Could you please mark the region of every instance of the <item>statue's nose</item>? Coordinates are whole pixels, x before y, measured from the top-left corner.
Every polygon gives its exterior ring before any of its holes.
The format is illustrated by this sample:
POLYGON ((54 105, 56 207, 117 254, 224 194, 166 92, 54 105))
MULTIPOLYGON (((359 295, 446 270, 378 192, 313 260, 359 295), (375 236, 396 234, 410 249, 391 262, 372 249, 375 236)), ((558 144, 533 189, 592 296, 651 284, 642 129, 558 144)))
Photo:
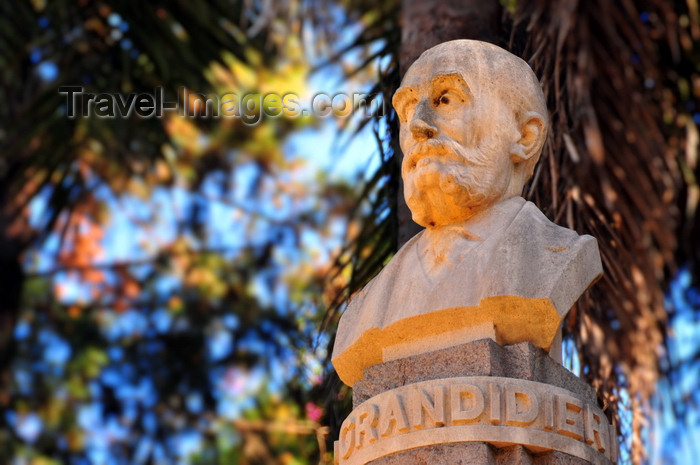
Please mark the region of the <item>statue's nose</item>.
POLYGON ((423 99, 417 106, 410 123, 410 130, 415 140, 421 141, 437 137, 438 130, 432 119, 432 109, 427 101, 423 99))

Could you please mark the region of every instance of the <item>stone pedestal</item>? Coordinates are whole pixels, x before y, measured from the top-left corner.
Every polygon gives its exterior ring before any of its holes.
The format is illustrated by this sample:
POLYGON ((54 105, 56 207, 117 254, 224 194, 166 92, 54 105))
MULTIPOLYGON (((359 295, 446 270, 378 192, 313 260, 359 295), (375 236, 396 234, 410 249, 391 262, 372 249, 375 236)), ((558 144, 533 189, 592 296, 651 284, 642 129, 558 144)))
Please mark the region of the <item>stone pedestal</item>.
POLYGON ((560 365, 540 349, 527 342, 503 347, 488 338, 449 348, 374 365, 365 369, 363 379, 354 384, 353 411, 344 422, 335 449, 336 464, 345 465, 531 465, 573 465, 594 464, 609 465, 616 462, 618 446, 616 431, 599 408, 594 390, 560 365))

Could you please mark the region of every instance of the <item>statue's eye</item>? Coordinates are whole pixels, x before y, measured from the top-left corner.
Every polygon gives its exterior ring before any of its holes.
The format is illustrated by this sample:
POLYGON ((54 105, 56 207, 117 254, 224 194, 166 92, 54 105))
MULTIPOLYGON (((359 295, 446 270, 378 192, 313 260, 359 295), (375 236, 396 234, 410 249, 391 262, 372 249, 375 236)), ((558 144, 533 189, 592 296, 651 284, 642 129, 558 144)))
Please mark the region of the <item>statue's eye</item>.
POLYGON ((437 107, 443 105, 450 105, 453 100, 454 95, 451 95, 450 91, 445 90, 433 100, 434 106, 437 107))
POLYGON ((464 98, 459 92, 449 89, 445 89, 440 92, 442 93, 436 95, 433 99, 433 105, 436 109, 441 106, 450 107, 444 109, 451 111, 456 109, 455 105, 460 105, 460 102, 464 104, 465 100, 464 98))

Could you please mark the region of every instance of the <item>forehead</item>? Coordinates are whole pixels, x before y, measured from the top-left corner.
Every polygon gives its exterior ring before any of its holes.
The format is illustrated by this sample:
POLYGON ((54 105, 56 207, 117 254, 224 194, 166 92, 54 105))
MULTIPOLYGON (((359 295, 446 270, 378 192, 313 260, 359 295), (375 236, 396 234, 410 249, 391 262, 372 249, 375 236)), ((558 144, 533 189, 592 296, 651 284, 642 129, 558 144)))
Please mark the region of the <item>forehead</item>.
POLYGON ((463 80, 472 88, 479 84, 480 72, 478 64, 469 54, 438 53, 427 55, 423 55, 411 66, 405 75, 401 83, 402 88, 420 87, 427 84, 433 84, 438 83, 444 77, 457 77, 463 80))

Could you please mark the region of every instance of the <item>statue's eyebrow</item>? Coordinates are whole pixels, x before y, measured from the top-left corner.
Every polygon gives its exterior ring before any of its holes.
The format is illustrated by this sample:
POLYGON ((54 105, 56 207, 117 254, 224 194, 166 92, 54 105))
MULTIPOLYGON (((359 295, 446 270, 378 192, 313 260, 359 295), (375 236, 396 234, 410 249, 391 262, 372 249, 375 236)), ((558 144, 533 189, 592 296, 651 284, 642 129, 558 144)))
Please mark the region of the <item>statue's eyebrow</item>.
POLYGON ((433 88, 446 85, 450 86, 462 91, 466 97, 471 97, 472 93, 470 87, 462 77, 460 73, 456 72, 450 72, 437 75, 432 79, 431 84, 433 88))
MULTIPOLYGON (((439 87, 448 86, 454 88, 462 93, 467 100, 472 99, 472 93, 470 88, 459 72, 456 71, 438 74, 430 80, 430 85, 434 90, 439 87)), ((392 98, 392 103, 400 118, 402 118, 407 101, 413 100, 417 102, 419 98, 417 89, 413 86, 409 84, 398 88, 392 98)))
POLYGON ((410 86, 400 86, 396 91, 393 97, 393 99, 403 99, 407 97, 412 94, 415 94, 415 89, 410 86))
POLYGON ((392 98, 392 104, 399 115, 400 118, 403 118, 404 107, 407 99, 409 99, 412 95, 416 100, 416 91, 413 87, 409 86, 403 86, 399 87, 392 98))

